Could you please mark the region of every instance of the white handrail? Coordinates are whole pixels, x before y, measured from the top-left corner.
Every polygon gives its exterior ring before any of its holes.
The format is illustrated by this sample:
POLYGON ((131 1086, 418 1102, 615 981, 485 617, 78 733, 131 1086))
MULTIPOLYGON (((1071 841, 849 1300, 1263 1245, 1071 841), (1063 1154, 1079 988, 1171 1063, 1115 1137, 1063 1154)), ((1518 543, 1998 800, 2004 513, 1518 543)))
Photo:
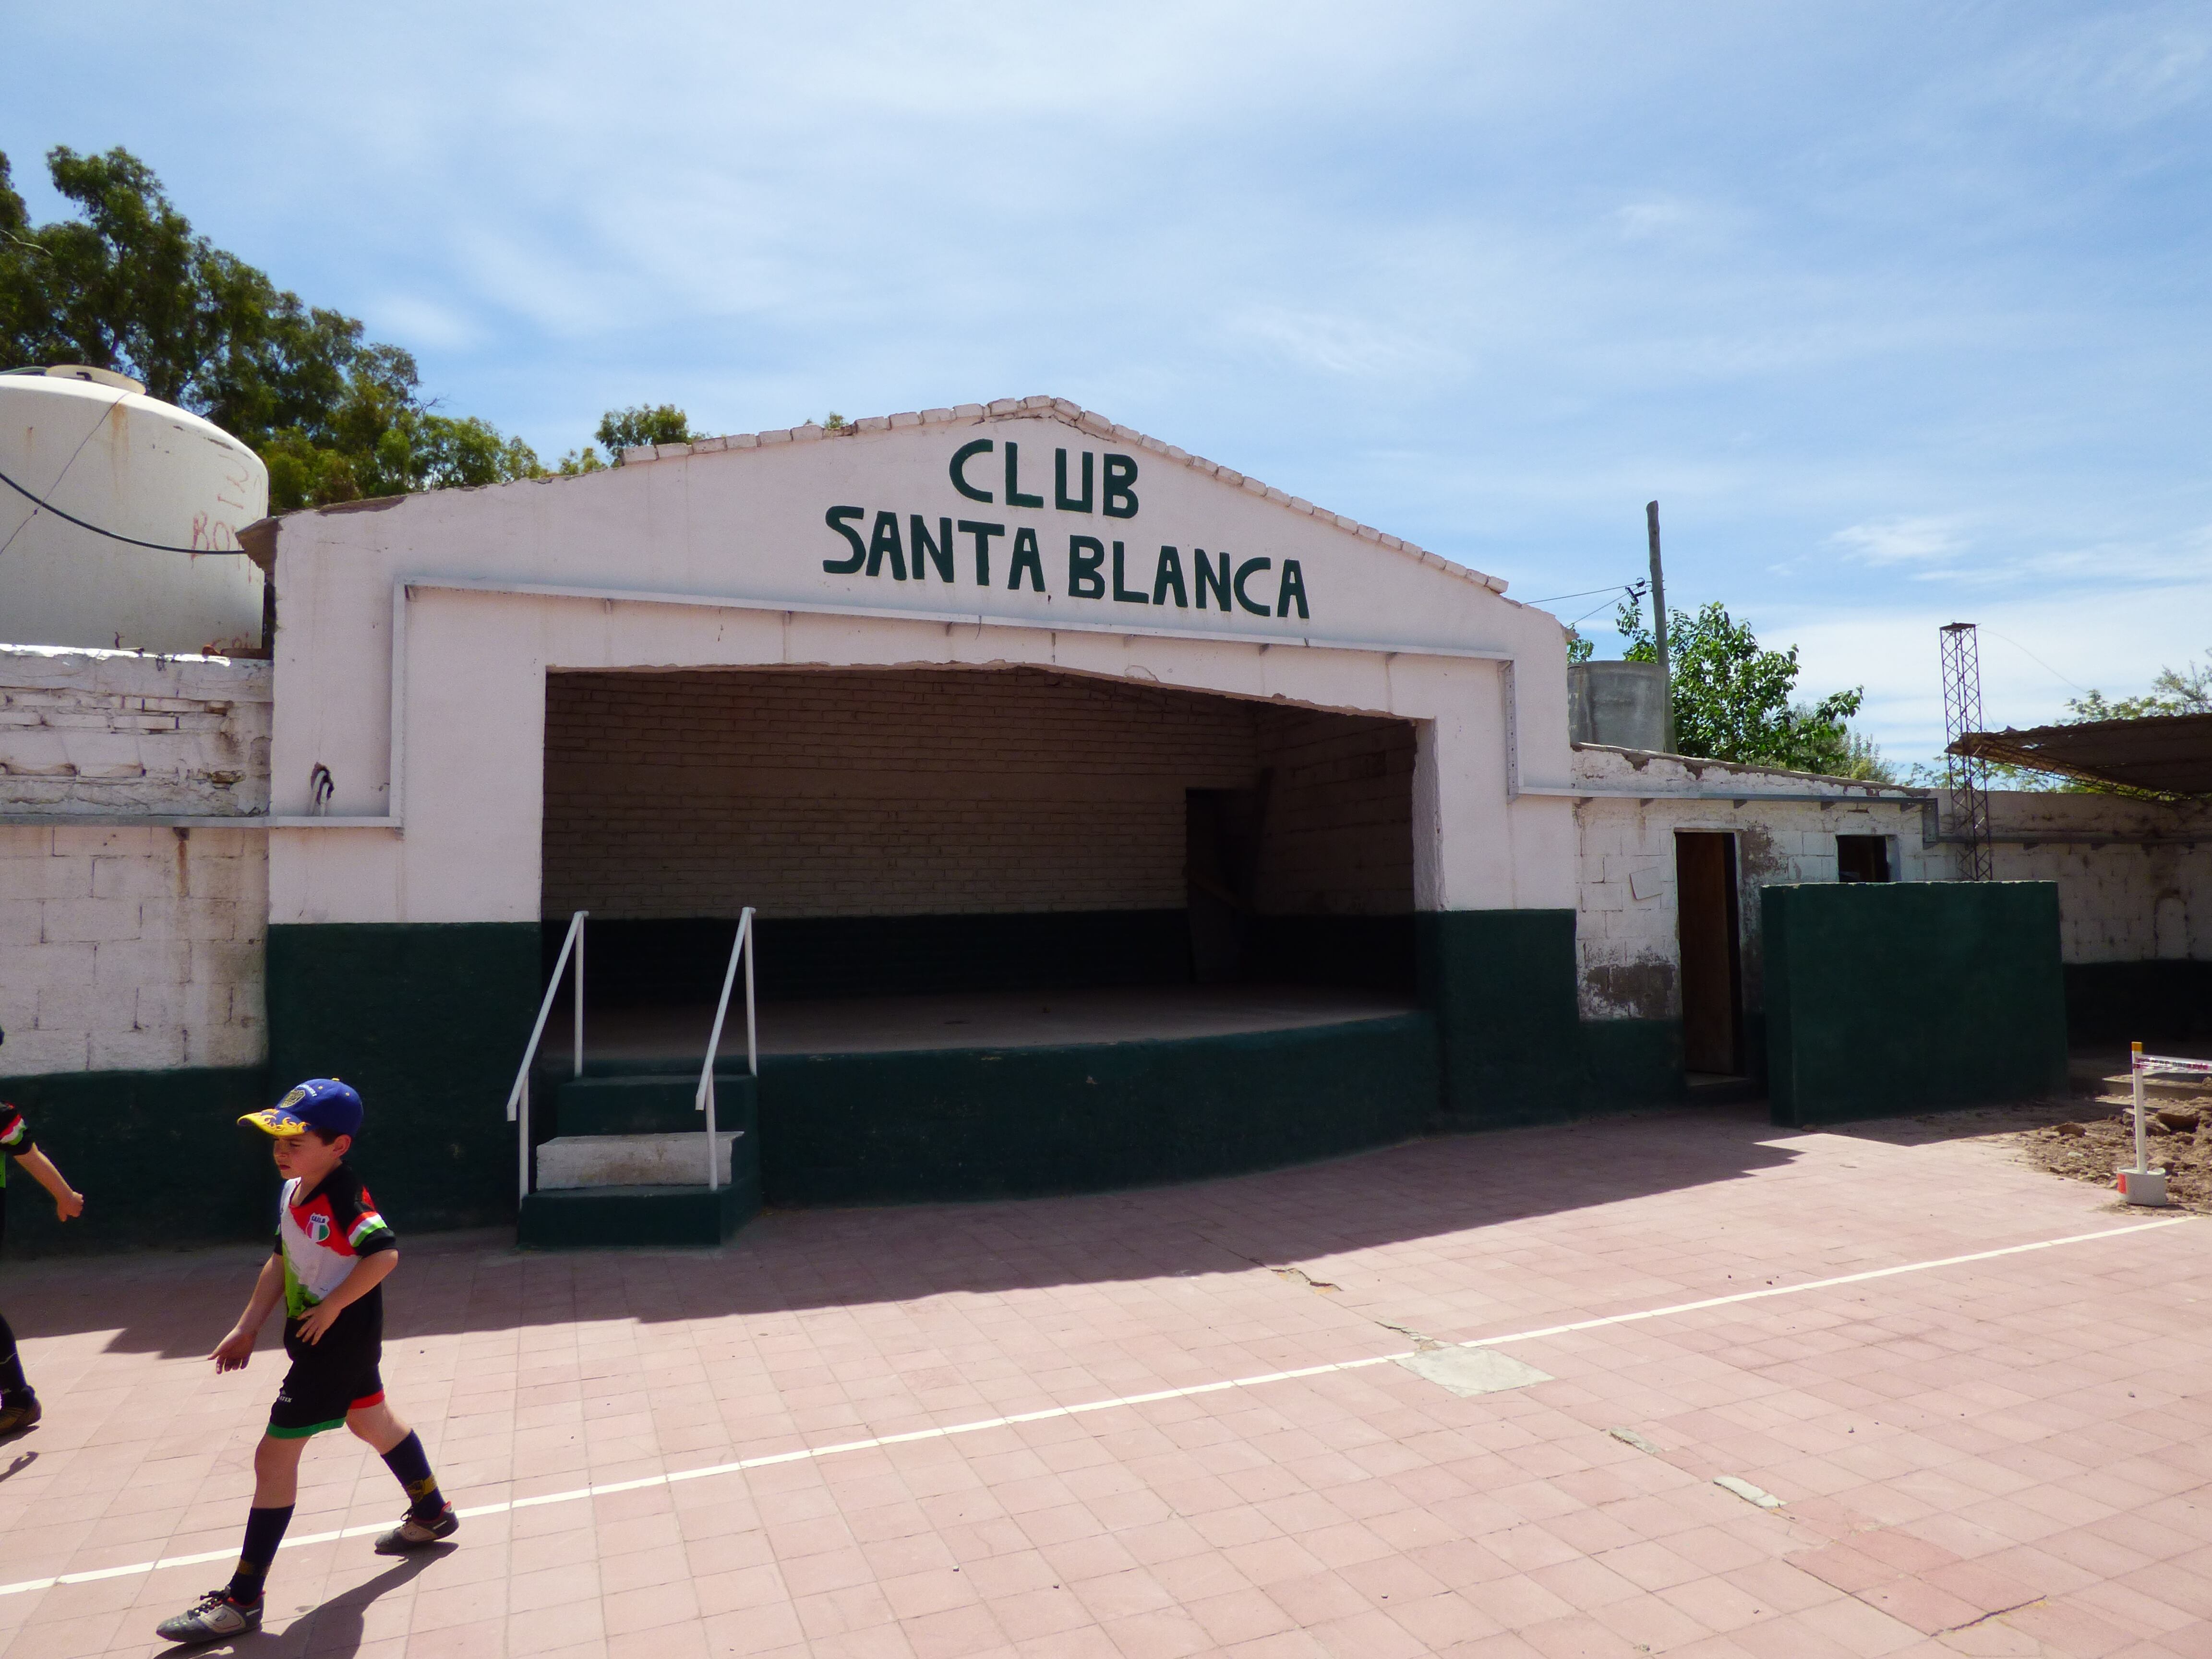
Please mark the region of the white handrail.
POLYGON ((757 1064, 754 960, 757 948, 752 944, 751 929, 755 911, 751 906, 742 909, 731 957, 718 1002, 694 1107, 705 1114, 708 1184, 710 1192, 719 1188, 719 1166, 716 1130, 714 1069, 722 1031, 740 957, 745 965, 745 1006, 750 1074, 757 1076, 757 1064))
POLYGON ((505 1109, 508 1121, 519 1121, 519 1196, 526 1200, 531 1191, 531 1165, 529 1079, 538 1049, 564 971, 573 953, 575 963, 573 1073, 580 1077, 583 1046, 584 970, 583 929, 588 911, 578 910, 573 915, 505 1109))

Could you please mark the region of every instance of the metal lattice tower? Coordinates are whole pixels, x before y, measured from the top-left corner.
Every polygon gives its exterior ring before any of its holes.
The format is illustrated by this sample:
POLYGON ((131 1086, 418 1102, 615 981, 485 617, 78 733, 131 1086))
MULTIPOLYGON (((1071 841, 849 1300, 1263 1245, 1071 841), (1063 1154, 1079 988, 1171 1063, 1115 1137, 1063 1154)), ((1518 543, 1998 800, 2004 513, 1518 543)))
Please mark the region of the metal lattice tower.
POLYGON ((1953 752, 1962 738, 1983 728, 1977 625, 1954 622, 1939 630, 1947 736, 1946 775, 1952 802, 1953 831, 1960 842, 1960 872, 1963 878, 1977 882, 1994 879, 1986 792, 1986 763, 1953 752))

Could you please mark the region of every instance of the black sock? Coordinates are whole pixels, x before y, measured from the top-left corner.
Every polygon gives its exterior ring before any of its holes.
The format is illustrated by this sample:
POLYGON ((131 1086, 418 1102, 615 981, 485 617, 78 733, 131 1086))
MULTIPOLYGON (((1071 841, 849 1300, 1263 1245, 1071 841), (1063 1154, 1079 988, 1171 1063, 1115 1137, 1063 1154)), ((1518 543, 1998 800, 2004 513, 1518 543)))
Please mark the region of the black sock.
POLYGON ((446 1501, 437 1485, 418 1435, 411 1430, 401 1442, 382 1455, 388 1468, 401 1484, 410 1500, 410 1516, 422 1522, 433 1520, 444 1510, 446 1501))
POLYGON ((234 1601, 250 1604, 261 1601, 264 1579, 295 1510, 292 1505, 251 1508, 241 1555, 226 1592, 234 1601))
POLYGON ((23 1371, 14 1334, 3 1316, 0 1316, 0 1407, 21 1407, 30 1404, 33 1397, 23 1371))

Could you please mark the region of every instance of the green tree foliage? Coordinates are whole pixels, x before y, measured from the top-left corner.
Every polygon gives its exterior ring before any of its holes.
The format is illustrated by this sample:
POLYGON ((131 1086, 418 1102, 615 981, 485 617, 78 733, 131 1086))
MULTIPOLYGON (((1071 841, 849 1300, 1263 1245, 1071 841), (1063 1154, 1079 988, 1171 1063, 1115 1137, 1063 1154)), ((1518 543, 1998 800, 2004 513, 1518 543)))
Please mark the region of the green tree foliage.
MULTIPOLYGON (((1792 701, 1799 671, 1795 645, 1784 651, 1762 650, 1748 624, 1737 621, 1716 600, 1692 614, 1670 608, 1668 625, 1669 675, 1678 751, 1685 755, 1885 781, 1890 771, 1870 740, 1850 732, 1846 723, 1863 706, 1863 688, 1836 692, 1812 704, 1792 701)), ((1656 661, 1656 641, 1644 620, 1641 599, 1623 601, 1617 616, 1618 630, 1630 641, 1623 655, 1628 660, 1656 661)))
POLYGON ((594 435, 618 466, 623 451, 633 447, 692 442, 695 437, 684 411, 670 404, 609 410, 603 417, 594 435))
POLYGON ((33 228, 4 155, 0 155, 0 359, 13 366, 75 362, 126 374, 143 383, 151 395, 198 412, 257 448, 270 468, 271 510, 543 475, 532 448, 477 418, 442 416, 421 396, 415 359, 401 348, 365 341, 362 324, 336 311, 308 307, 257 269, 197 235, 148 167, 121 148, 90 156, 58 146, 46 158, 53 185, 79 216, 33 228))
POLYGON ((2082 698, 2069 699, 2069 723, 2212 713, 2212 659, 2203 665, 2185 665, 2181 670, 2162 666, 2147 695, 2130 698, 2110 699, 2094 688, 2082 698))

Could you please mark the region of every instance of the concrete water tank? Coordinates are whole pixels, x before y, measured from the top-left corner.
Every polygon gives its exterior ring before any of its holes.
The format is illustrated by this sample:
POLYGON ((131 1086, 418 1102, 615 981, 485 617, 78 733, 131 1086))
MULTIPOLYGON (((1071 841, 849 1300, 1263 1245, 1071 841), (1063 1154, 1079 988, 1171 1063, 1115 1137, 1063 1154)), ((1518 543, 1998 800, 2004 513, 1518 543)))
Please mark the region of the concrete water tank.
POLYGON ((267 514, 267 470, 251 448, 204 419, 145 395, 137 383, 106 370, 70 367, 0 372, 0 640, 11 643, 126 648, 167 653, 253 652, 262 646, 264 575, 239 547, 238 532, 267 514))
POLYGON ((1666 749, 1667 686, 1664 675, 1656 663, 1626 661, 1595 661, 1569 665, 1571 740, 1662 752, 1666 749))

